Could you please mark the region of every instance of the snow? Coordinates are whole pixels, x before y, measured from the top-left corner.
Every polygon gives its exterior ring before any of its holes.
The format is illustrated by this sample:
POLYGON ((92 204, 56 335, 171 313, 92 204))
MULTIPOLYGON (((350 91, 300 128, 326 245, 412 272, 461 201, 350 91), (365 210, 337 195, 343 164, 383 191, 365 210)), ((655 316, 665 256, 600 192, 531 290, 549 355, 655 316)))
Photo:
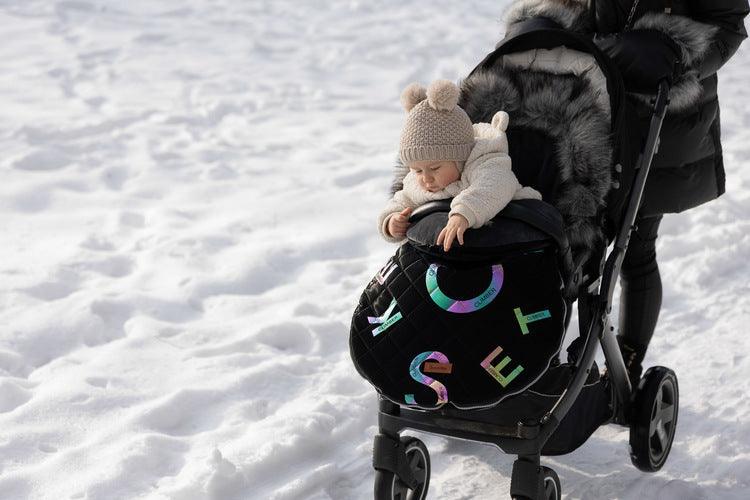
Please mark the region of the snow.
MULTIPOLYGON (((0 171, 0 430, 0 499, 371 499, 371 442, 377 426, 375 391, 356 374, 348 355, 348 324, 361 289, 395 249, 378 238, 374 223, 389 184, 391 163, 403 117, 397 97, 407 82, 463 77, 491 48, 501 35, 501 13, 507 1, 404 3, 393 1, 197 1, 12 0, 0 2, 0 96, 0 171)), ((750 358, 746 353, 746 330, 750 315, 750 88, 750 46, 745 45, 721 72, 720 88, 728 193, 717 202, 663 221, 658 250, 665 285, 662 317, 646 363, 674 367, 680 381, 682 407, 672 455, 660 474, 646 475, 630 465, 625 428, 605 426, 574 454, 544 460, 560 474, 566 499, 746 499, 750 473, 750 358)), ((506 496, 512 459, 489 446, 423 435, 434 460, 430 498, 486 499, 506 496)))

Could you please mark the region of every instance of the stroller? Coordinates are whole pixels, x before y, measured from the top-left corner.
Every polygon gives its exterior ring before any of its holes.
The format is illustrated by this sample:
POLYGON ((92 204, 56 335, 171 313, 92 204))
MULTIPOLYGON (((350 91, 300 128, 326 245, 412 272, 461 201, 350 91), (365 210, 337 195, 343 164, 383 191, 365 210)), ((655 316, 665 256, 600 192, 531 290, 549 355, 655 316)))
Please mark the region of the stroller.
POLYGON ((569 453, 584 443, 599 426, 609 422, 629 427, 631 462, 642 471, 657 472, 667 459, 674 436, 678 410, 678 384, 673 370, 659 366, 648 369, 636 387, 632 387, 609 319, 616 282, 631 233, 667 107, 668 83, 659 83, 647 137, 634 136, 623 81, 616 67, 587 37, 534 21, 523 23, 491 52, 463 82, 460 105, 475 123, 488 120, 500 108, 510 113, 509 148, 518 180, 541 191, 544 200, 513 200, 487 227, 466 232, 464 245, 445 254, 434 242, 446 221, 449 202, 433 202, 415 209, 405 243, 366 288, 353 317, 350 339, 351 354, 358 371, 379 390, 379 432, 374 438, 375 500, 426 499, 430 479, 430 458, 425 444, 417 438, 399 436, 406 429, 494 444, 504 452, 517 455, 512 471, 510 493, 513 499, 561 499, 561 486, 556 472, 540 464, 540 456, 569 453), (567 363, 558 360, 573 304, 577 299, 579 335, 568 348, 567 363), (600 343, 606 360, 606 372, 601 375, 594 359, 600 343))

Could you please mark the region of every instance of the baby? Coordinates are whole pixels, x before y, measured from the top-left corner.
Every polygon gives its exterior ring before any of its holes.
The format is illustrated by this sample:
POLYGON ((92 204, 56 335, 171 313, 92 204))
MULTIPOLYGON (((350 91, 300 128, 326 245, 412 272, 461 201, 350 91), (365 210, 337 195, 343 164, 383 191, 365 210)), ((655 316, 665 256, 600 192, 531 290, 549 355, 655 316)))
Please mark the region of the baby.
POLYGON ((467 114, 458 106, 459 88, 449 80, 437 80, 426 89, 418 84, 411 84, 402 92, 401 101, 408 115, 400 140, 400 159, 410 170, 403 180, 403 189, 395 193, 379 217, 379 229, 385 239, 392 242, 403 241, 409 225, 408 219, 413 209, 429 201, 453 198, 447 224, 439 234, 436 244, 449 251, 455 239, 463 246, 466 228, 481 228, 513 199, 541 199, 540 193, 530 187, 522 187, 512 171, 505 132, 510 117, 503 110, 495 114, 491 123, 472 124, 467 114))

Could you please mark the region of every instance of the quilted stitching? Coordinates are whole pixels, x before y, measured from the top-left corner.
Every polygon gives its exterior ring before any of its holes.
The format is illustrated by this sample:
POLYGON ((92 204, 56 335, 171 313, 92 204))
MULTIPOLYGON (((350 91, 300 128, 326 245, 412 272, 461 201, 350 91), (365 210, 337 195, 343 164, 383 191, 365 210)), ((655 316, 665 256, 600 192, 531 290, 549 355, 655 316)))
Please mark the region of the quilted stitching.
MULTIPOLYGON (((430 298, 425 286, 425 272, 434 259, 428 258, 407 243, 400 247, 392 259, 399 267, 389 275, 383 286, 374 278, 363 293, 352 322, 350 345, 353 360, 361 375, 372 382, 380 392, 396 402, 404 404, 403 394, 414 393, 420 406, 429 407, 436 398, 434 390, 428 386, 417 383, 411 376, 408 368, 416 353, 434 350, 449 351, 454 370, 452 374, 428 375, 449 387, 449 396, 454 405, 462 408, 490 406, 532 384, 538 376, 530 378, 521 386, 506 390, 477 364, 492 350, 485 347, 483 353, 477 354, 477 345, 493 346, 494 324, 511 324, 516 320, 511 308, 507 307, 501 311, 491 311, 492 307, 465 315, 448 313, 439 308, 430 298), (378 325, 370 325, 366 316, 381 316, 387 309, 395 297, 398 309, 403 317, 373 339, 372 329, 378 325), (462 327, 465 318, 471 322, 472 315, 474 323, 480 318, 485 318, 484 322, 475 325, 476 331, 462 327)), ((555 259, 550 250, 535 258, 541 260, 549 276, 536 276, 535 281, 546 281, 543 297, 551 297, 558 302, 554 321, 544 325, 534 325, 537 331, 553 332, 554 338, 541 337, 547 350, 539 354, 543 361, 534 361, 533 366, 543 363, 545 368, 550 356, 559 350, 563 335, 564 307, 560 294, 561 280, 554 266, 555 259)), ((506 283, 520 283, 518 276, 523 270, 521 264, 530 257, 519 250, 518 255, 503 260, 514 264, 505 271, 509 273, 506 283)), ((491 363, 496 365, 505 355, 501 355, 491 363)), ((527 314, 535 311, 525 308, 522 313, 527 314)), ((509 296, 504 302, 513 302, 509 296)), ((539 269, 529 271, 539 273, 539 269)))

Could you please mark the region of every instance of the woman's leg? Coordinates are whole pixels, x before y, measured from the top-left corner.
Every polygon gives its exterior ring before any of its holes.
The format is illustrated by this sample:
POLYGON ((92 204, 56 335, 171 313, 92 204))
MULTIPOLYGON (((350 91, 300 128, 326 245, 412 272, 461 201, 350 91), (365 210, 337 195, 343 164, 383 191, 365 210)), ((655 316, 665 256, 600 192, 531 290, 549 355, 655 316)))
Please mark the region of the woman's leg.
POLYGON ((656 326, 662 301, 662 285, 656 258, 655 244, 662 216, 636 219, 637 229, 632 232, 628 248, 624 258, 621 273, 621 291, 618 339, 632 383, 639 381, 642 370, 642 362, 656 326))

